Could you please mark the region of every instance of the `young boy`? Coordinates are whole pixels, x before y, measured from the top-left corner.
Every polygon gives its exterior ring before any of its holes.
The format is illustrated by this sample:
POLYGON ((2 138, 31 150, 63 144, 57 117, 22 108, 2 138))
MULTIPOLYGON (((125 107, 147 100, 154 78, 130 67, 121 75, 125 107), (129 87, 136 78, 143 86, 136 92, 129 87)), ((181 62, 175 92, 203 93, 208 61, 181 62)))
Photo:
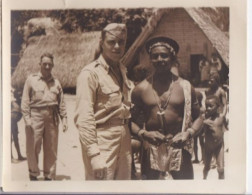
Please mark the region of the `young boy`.
POLYGON ((205 137, 205 164, 203 172, 203 177, 205 180, 210 169, 210 167, 213 154, 214 155, 216 159, 218 175, 219 175, 219 179, 224 179, 224 143, 223 134, 224 136, 223 123, 224 117, 219 113, 220 101, 218 97, 213 95, 209 95, 206 99, 206 110, 204 123, 205 137))

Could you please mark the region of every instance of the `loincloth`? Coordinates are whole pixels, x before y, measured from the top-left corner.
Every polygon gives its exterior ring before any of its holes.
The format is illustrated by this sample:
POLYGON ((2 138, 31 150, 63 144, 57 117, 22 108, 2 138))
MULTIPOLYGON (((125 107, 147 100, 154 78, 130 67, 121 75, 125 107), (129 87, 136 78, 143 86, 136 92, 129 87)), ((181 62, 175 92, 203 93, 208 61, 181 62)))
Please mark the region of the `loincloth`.
POLYGON ((155 146, 150 144, 149 146, 150 156, 150 164, 152 169, 157 170, 162 172, 171 171, 179 171, 180 169, 182 158, 182 149, 175 148, 166 144, 162 144, 159 146, 155 146))

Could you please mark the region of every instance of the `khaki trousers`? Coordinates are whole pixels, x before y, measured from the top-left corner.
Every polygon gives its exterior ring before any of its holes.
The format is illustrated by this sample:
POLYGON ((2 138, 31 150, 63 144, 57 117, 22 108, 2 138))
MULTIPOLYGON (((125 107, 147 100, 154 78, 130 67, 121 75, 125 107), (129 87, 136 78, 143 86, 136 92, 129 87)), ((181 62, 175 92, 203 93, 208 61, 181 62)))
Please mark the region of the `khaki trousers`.
POLYGON ((40 170, 38 166, 39 158, 39 154, 41 150, 42 142, 43 144, 44 157, 43 162, 43 168, 44 176, 55 180, 56 168, 57 153, 58 137, 58 126, 59 122, 57 114, 56 115, 54 107, 45 107, 41 108, 32 108, 31 111, 32 130, 26 129, 26 147, 28 166, 30 175, 35 176, 40 176, 40 170))
MULTIPOLYGON (((100 150, 100 154, 104 159, 106 163, 107 168, 107 172, 105 180, 130 180, 131 178, 131 139, 127 123, 126 125, 114 126, 105 125, 101 127, 97 128, 97 134, 98 146, 100 150)), ((85 176, 86 180, 95 180, 95 179, 90 162, 91 158, 87 156, 86 147, 82 145, 82 150, 83 158, 85 169, 85 176)))

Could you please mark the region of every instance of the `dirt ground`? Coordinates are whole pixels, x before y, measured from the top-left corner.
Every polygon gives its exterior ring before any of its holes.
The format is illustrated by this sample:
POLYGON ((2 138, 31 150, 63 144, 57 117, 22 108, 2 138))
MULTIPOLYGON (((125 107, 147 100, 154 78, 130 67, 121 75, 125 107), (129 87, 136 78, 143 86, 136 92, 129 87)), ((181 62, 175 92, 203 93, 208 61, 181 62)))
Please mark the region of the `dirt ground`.
MULTIPOLYGON (((65 99, 67 108, 68 118, 68 132, 63 133, 61 127, 59 133, 58 152, 57 167, 56 176, 56 180, 72 180, 76 181, 80 180, 84 180, 84 166, 82 160, 81 149, 79 139, 78 131, 75 126, 73 121, 75 105, 75 96, 66 94, 65 99)), ((22 181, 29 180, 28 173, 28 167, 26 159, 25 161, 14 163, 13 162, 11 166, 11 170, 12 180, 18 181, 22 181)), ((23 119, 18 123, 19 131, 19 141, 22 155, 26 156, 25 136, 24 123, 23 119)), ((203 167, 203 163, 193 164, 194 170, 194 176, 195 180, 202 180, 203 174, 202 176, 203 167)), ((209 172, 208 179, 211 180, 216 180, 218 177, 216 167, 209 172)), ((41 150, 39 161, 39 165, 41 170, 41 173, 38 180, 43 180, 43 172, 42 168, 43 158, 43 150, 41 150)), ((140 165, 137 161, 136 166, 138 176, 140 169, 140 165)), ((16 158, 16 153, 13 143, 12 145, 12 149, 14 157, 16 158)), ((227 140, 228 133, 225 133, 225 140, 227 140)), ((227 159, 228 152, 225 152, 225 159, 227 159)), ((201 159, 200 150, 199 146, 199 159, 201 159)))

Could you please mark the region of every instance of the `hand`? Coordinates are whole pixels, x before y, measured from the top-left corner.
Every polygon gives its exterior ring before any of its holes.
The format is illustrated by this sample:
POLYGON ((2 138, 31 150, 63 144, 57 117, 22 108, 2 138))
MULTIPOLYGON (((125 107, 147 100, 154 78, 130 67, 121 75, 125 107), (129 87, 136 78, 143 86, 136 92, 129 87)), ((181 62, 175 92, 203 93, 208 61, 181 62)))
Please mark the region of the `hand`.
POLYGON ((189 139, 190 135, 191 134, 187 131, 183 132, 181 132, 175 135, 172 140, 173 140, 173 145, 172 143, 173 147, 175 147, 179 148, 183 147, 184 143, 189 139))
POLYGON ((94 155, 91 159, 91 163, 92 169, 93 170, 95 179, 97 179, 101 180, 105 178, 106 178, 107 172, 106 162, 104 160, 100 154, 99 154, 95 156, 94 155))
POLYGON ((63 118, 62 120, 63 132, 66 132, 68 130, 67 119, 68 118, 63 118))
POLYGON ((150 143, 154 145, 159 145, 164 142, 165 138, 165 136, 158 131, 145 131, 143 135, 143 138, 150 143))

